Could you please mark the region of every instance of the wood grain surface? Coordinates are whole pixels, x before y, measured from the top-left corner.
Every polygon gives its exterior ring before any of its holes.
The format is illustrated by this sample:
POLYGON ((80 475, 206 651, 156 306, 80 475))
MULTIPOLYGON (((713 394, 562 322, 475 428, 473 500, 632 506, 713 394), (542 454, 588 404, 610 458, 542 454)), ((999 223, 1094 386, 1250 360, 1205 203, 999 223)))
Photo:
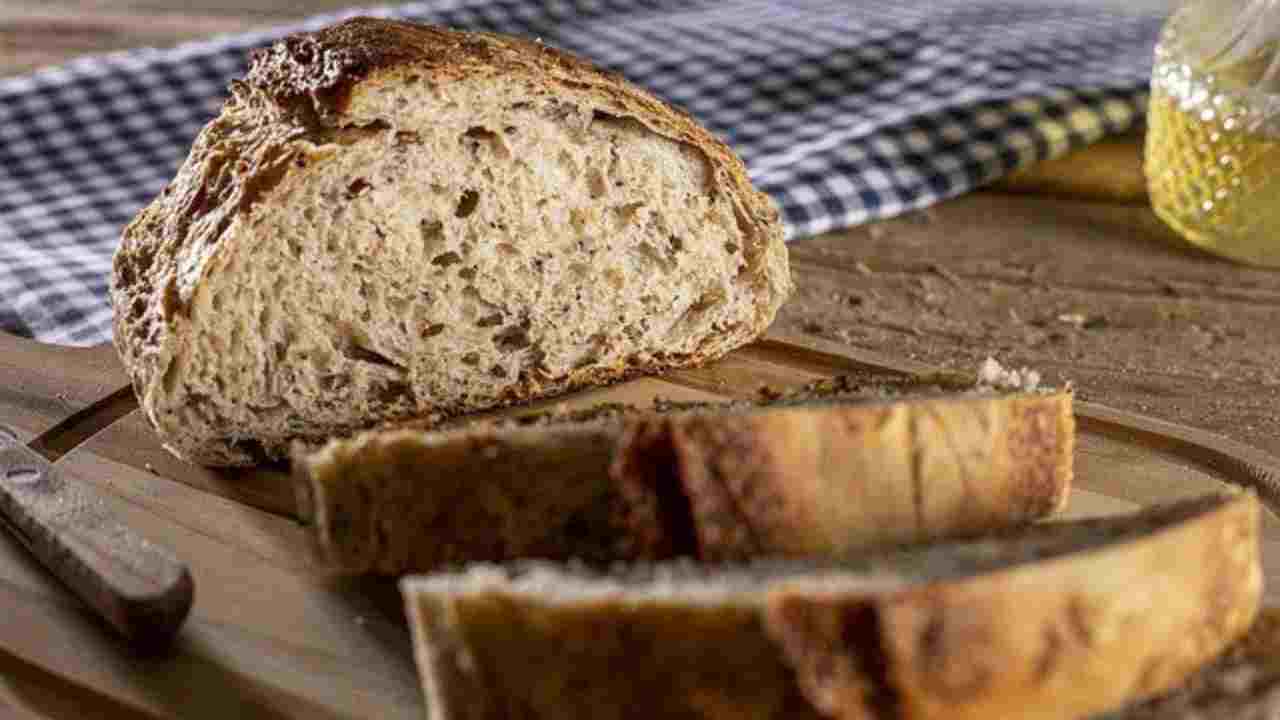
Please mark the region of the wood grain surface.
POLYGON ((792 243, 791 252, 798 282, 797 294, 783 309, 775 329, 827 338, 852 348, 877 350, 935 365, 971 367, 991 354, 1006 364, 1037 368, 1054 383, 1073 382, 1083 398, 1217 432, 1280 454, 1280 272, 1243 267, 1183 247, 1146 206, 1085 201, 1057 197, 977 193, 904 218, 792 243))
POLYGON ((53 428, 60 421, 106 397, 130 383, 110 345, 87 349, 44 346, 0 333, 0 418, 25 442, 53 428), (46 372, 49 367, 59 368, 57 373, 46 372))

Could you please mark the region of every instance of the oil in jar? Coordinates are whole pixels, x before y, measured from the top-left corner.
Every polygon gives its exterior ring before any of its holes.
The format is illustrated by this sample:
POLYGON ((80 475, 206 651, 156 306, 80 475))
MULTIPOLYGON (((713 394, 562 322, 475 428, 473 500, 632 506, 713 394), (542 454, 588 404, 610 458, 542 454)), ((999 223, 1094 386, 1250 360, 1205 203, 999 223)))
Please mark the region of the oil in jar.
POLYGON ((1280 96, 1268 91, 1277 48, 1273 42, 1225 64, 1196 57, 1189 36, 1196 30, 1186 26, 1190 16, 1175 16, 1167 26, 1156 49, 1145 153, 1145 168, 1152 207, 1162 219, 1188 241, 1208 251, 1243 262, 1280 267, 1280 96))

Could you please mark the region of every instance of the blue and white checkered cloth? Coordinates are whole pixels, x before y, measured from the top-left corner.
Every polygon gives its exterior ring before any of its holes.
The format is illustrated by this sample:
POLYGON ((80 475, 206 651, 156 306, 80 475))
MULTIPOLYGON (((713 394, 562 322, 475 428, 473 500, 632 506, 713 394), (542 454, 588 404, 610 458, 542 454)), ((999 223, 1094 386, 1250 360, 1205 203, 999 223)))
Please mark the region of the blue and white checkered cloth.
POLYGON ((686 109, 733 146, 746 161, 754 182, 778 201, 791 239, 888 217, 956 196, 1017 169, 1134 126, 1143 118, 1152 49, 1163 17, 1105 11, 1076 2, 956 0, 438 0, 317 17, 301 24, 158 50, 142 50, 85 59, 23 77, 0 79, 0 329, 54 343, 86 345, 110 340, 108 272, 121 229, 172 177, 198 131, 219 109, 229 80, 246 72, 246 52, 292 31, 314 29, 356 14, 404 18, 452 26, 533 36, 611 68, 686 109))

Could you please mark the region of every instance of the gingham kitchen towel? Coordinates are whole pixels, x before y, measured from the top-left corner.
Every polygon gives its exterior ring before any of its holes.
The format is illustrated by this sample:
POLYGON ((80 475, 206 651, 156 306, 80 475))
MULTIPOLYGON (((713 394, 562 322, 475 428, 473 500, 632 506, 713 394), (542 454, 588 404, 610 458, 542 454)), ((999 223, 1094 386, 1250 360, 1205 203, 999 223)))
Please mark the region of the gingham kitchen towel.
POLYGON ((781 205, 790 239, 903 213, 964 192, 1011 171, 1133 126, 1142 116, 1159 16, 1104 11, 1075 0, 986 1, 982 0, 717 0, 438 0, 317 17, 302 24, 160 50, 142 50, 79 60, 64 67, 0 81, 0 329, 55 343, 86 345, 110 340, 110 310, 106 295, 110 260, 123 225, 170 180, 201 126, 218 111, 229 79, 244 73, 246 52, 291 31, 316 28, 359 13, 533 36, 609 67, 688 110, 740 152, 755 183, 781 205))

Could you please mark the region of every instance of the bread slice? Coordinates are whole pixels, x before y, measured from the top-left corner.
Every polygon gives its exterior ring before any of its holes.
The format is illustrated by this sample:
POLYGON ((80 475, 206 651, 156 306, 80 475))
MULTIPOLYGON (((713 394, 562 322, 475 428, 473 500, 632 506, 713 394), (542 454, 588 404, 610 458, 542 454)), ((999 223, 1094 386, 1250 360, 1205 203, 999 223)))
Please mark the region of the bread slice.
POLYGON ((312 33, 290 36, 254 56, 247 78, 234 82, 222 112, 203 129, 174 181, 125 230, 111 277, 115 341, 146 415, 171 452, 210 465, 238 465, 286 455, 291 438, 325 438, 384 420, 495 407, 638 374, 701 364, 753 339, 769 325, 792 286, 778 212, 770 199, 752 188, 740 159, 694 120, 619 77, 538 42, 361 17, 312 33))
POLYGON ((1261 611, 1246 635, 1214 661, 1192 675, 1184 682, 1165 695, 1101 716, 1095 720, 1212 720, 1216 718, 1228 718, 1232 720, 1272 720, 1280 716, 1280 608, 1268 607, 1261 611))
POLYGON ((303 508, 308 508, 324 559, 350 571, 406 572, 430 570, 451 563, 533 557, 607 562, 688 555, 715 562, 764 554, 831 554, 876 544, 976 532, 1038 519, 1064 506, 1069 492, 1074 434, 1070 391, 999 389, 956 374, 921 377, 866 373, 816 383, 798 392, 747 403, 714 405, 662 404, 650 410, 613 406, 442 430, 392 429, 331 442, 317 452, 300 454, 293 464, 303 508))
POLYGON ((1034 526, 982 541, 944 544, 849 559, 839 568, 798 561, 739 566, 663 565, 601 575, 543 562, 511 567, 477 566, 461 572, 412 577, 401 583, 431 719, 443 720, 519 717, 604 720, 632 717, 893 719, 1080 718, 1170 689, 1244 633, 1257 612, 1261 594, 1258 503, 1251 494, 1199 498, 1126 516, 1034 526))

